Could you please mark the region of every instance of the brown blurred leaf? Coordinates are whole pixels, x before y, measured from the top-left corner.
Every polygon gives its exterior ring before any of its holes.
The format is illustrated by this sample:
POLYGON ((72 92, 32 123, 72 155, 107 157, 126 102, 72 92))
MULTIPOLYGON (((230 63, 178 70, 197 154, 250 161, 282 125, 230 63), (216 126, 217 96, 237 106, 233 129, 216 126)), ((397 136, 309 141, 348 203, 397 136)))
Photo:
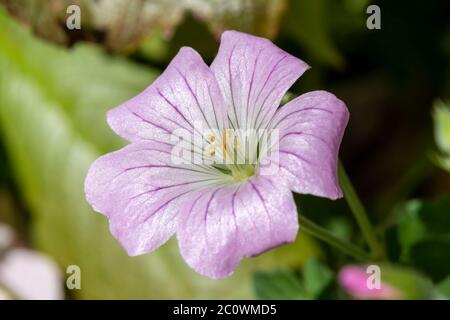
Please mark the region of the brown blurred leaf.
POLYGON ((127 52, 140 46, 143 41, 153 34, 161 34, 168 38, 173 34, 175 29, 183 19, 187 12, 191 12, 195 17, 204 22, 217 37, 223 31, 229 29, 235 29, 270 38, 274 37, 278 30, 279 22, 286 5, 286 0, 232 0, 228 1, 212 0, 98 0, 94 1, 84 0, 52 0, 48 1, 22 0, 0 0, 0 4, 6 6, 10 12, 21 21, 31 25, 36 34, 48 40, 61 44, 69 45, 80 40, 99 42, 115 52, 127 52), (66 8, 72 4, 78 4, 81 9, 82 30, 67 30, 65 22, 67 17, 66 8))
POLYGON ((287 2, 284 0, 231 0, 227 1, 217 0, 185 0, 186 8, 205 22, 216 35, 220 35, 224 30, 231 29, 239 30, 269 38, 273 38, 277 34, 279 25, 280 19, 286 7, 287 2))

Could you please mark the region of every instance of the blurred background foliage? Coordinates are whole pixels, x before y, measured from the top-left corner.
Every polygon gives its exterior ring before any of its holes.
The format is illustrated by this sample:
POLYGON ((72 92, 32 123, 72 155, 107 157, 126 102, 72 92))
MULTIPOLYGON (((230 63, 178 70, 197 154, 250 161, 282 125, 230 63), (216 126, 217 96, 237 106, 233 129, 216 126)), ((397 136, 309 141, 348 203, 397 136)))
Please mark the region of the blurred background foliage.
MULTIPOLYGON (((391 262, 416 269, 425 282, 433 282, 433 295, 450 296, 450 178, 450 110, 447 104, 450 99, 450 2, 443 0, 430 0, 425 3, 409 1, 327 0, 138 0, 78 0, 0 0, 0 221, 13 227, 20 241, 14 246, 25 246, 44 252, 58 263, 63 273, 68 265, 79 265, 82 272, 82 289, 67 292, 67 298, 239 298, 309 299, 346 297, 335 281, 338 270, 350 260, 300 232, 297 242, 244 261, 232 277, 218 282, 197 275, 184 264, 173 241, 149 255, 129 259, 109 233, 106 219, 92 211, 84 199, 83 184, 87 169, 95 157, 125 145, 107 126, 104 115, 107 110, 137 94, 157 77, 181 46, 192 46, 210 63, 217 52, 219 36, 223 30, 236 29, 270 38, 282 48, 306 61, 312 68, 292 88, 293 95, 320 88, 331 91, 347 103, 351 117, 341 150, 341 156, 387 246, 391 262), (81 7, 81 30, 66 29, 67 8, 72 3, 81 7), (381 7, 381 30, 368 30, 366 8, 371 3, 381 7)), ((363 245, 345 202, 295 195, 299 211, 344 239, 363 245)))

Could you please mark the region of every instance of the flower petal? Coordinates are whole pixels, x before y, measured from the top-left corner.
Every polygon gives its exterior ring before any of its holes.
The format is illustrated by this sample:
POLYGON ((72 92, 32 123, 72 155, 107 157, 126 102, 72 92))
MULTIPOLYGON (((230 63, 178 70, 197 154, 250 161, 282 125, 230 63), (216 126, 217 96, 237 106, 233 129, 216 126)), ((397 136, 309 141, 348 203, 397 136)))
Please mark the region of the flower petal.
POLYGON ((344 103, 332 94, 324 91, 313 91, 300 96, 280 108, 272 120, 271 127, 279 129, 279 158, 280 174, 276 176, 287 180, 290 188, 297 193, 310 194, 335 199, 342 196, 337 173, 338 156, 339 148, 349 116, 348 111, 344 103))
POLYGON ((294 241, 298 230, 297 212, 291 191, 280 185, 276 185, 269 179, 265 177, 254 177, 244 183, 200 192, 185 205, 180 218, 177 234, 181 254, 189 265, 196 271, 202 274, 215 279, 222 278, 231 274, 242 257, 254 256, 279 245, 294 241))
POLYGON ((15 248, 6 252, 2 252, 2 259, 0 265, 0 283, 5 286, 15 295, 21 299, 32 300, 59 300, 64 298, 64 290, 62 286, 62 276, 58 265, 48 257, 38 252, 23 248, 15 248))
POLYGON ((290 55, 276 46, 270 40, 234 31, 227 31, 222 34, 220 47, 217 56, 211 66, 226 102, 230 104, 228 114, 234 128, 247 128, 256 129, 260 124, 263 129, 270 120, 278 107, 283 96, 295 81, 308 69, 308 65, 299 59, 290 55))
POLYGON ((183 46, 164 72, 147 88, 140 94, 108 112, 107 119, 110 126, 118 134, 129 141, 150 140, 162 141, 170 143, 171 134, 178 129, 184 129, 191 134, 203 130, 194 130, 194 126, 202 126, 204 130, 210 127, 217 129, 223 129, 226 118, 226 109, 216 80, 210 69, 195 50, 183 46))
POLYGON ((94 209, 104 214, 109 218, 111 231, 130 255, 136 255, 148 252, 160 246, 168 240, 175 230, 180 204, 188 193, 199 188, 215 182, 217 178, 201 166, 189 165, 176 165, 171 162, 171 147, 166 144, 148 141, 142 141, 133 143, 115 152, 102 156, 93 163, 87 175, 85 182, 85 190, 87 199, 94 209))

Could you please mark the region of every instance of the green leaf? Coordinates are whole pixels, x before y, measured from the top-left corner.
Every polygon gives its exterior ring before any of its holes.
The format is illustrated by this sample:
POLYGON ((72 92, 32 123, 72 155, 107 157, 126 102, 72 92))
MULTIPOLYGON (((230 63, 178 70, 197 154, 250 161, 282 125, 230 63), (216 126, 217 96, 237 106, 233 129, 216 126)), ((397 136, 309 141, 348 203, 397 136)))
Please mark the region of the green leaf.
POLYGON ((341 68, 344 64, 344 60, 332 40, 330 21, 328 14, 334 14, 328 11, 329 5, 327 0, 317 0, 313 1, 305 0, 291 0, 289 3, 289 9, 284 20, 284 29, 290 37, 307 50, 309 54, 316 58, 320 61, 330 66, 337 68, 341 68))
POLYGON ((306 292, 298 277, 293 272, 286 270, 276 270, 271 272, 257 272, 254 276, 254 286, 257 298, 261 299, 282 300, 289 300, 308 299, 306 292))
POLYGON ((448 299, 450 299, 450 275, 443 280, 435 286, 435 289, 438 294, 443 296, 448 299))
POLYGON ((433 291, 432 282, 425 276, 413 268, 390 264, 380 264, 381 276, 382 283, 387 283, 395 289, 398 290, 401 295, 401 299, 411 300, 424 299, 429 299, 433 298, 433 291))
POLYGON ((434 104, 434 111, 433 115, 434 123, 434 134, 437 146, 439 150, 439 154, 433 156, 439 166, 446 170, 450 172, 450 107, 442 101, 437 100, 434 104))
POLYGON ((401 219, 400 224, 398 235, 400 244, 402 247, 402 254, 404 257, 408 255, 410 248, 424 238, 426 232, 425 227, 419 217, 419 212, 422 206, 421 202, 417 200, 414 200, 409 202, 405 205, 404 210, 406 211, 401 219))
POLYGON ((256 272, 253 279, 256 296, 261 299, 286 299, 290 300, 303 299, 317 299, 332 282, 334 278, 333 272, 315 258, 310 258, 304 265, 301 277, 297 275, 293 272, 285 269, 266 272, 256 272))
POLYGON ((398 236, 401 247, 401 261, 411 264, 420 269, 429 275, 435 280, 440 280, 450 273, 450 268, 450 228, 450 221, 447 216, 450 211, 450 199, 444 198, 439 201, 433 202, 424 202, 417 200, 409 201, 400 211, 398 236))
POLYGON ((443 101, 436 101, 434 105, 434 114, 435 132, 435 136, 436 142, 441 151, 444 153, 450 154, 450 107, 446 105, 443 101))
POLYGON ((304 265, 303 272, 303 282, 307 293, 310 298, 318 298, 323 291, 330 285, 334 277, 332 271, 327 267, 316 259, 312 258, 304 265))
POLYGON ((15 23, 0 6, 0 131, 20 194, 30 211, 31 235, 33 245, 53 256, 64 270, 68 266, 74 264, 81 267, 81 290, 71 291, 78 298, 225 298, 251 298, 251 275, 255 268, 272 268, 277 265, 298 266, 309 257, 318 253, 314 242, 302 234, 296 243, 271 251, 257 258, 245 260, 232 277, 219 281, 214 281, 196 274, 182 261, 174 239, 153 253, 137 257, 128 257, 109 232, 107 218, 94 212, 86 202, 83 189, 84 179, 89 165, 100 155, 118 148, 124 144, 107 126, 104 116, 107 110, 132 97, 150 84, 157 74, 154 70, 107 55, 98 47, 81 45, 69 50, 56 47, 35 39, 30 33, 15 23))

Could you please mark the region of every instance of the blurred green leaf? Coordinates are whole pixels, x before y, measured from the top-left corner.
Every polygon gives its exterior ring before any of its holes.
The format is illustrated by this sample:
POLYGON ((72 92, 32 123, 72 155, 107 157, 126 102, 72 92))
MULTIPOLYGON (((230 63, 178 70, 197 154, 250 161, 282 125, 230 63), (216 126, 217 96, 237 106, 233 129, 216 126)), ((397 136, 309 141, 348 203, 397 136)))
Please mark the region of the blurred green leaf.
POLYGON ((441 101, 437 101, 434 105, 435 134, 436 142, 440 150, 444 153, 450 154, 450 107, 445 104, 441 101))
POLYGON ((382 282, 387 283, 400 292, 401 296, 401 299, 410 300, 425 299, 429 299, 433 298, 433 291, 432 282, 424 275, 411 268, 398 265, 388 264, 380 264, 382 282))
POLYGON ((330 66, 337 68, 342 68, 344 64, 344 60, 332 40, 331 29, 328 14, 330 14, 328 0, 317 0, 313 1, 305 0, 291 0, 289 3, 289 9, 285 18, 283 27, 285 31, 291 38, 308 51, 310 55, 322 62, 330 66))
POLYGON ((253 279, 256 296, 260 299, 281 299, 294 300, 299 299, 303 300, 308 299, 317 299, 332 282, 334 278, 333 272, 316 259, 311 257, 304 265, 301 277, 289 270, 278 270, 267 272, 256 272, 253 279))
POLYGON ((450 231, 450 219, 447 218, 450 211, 450 199, 445 198, 432 203, 415 200, 408 202, 398 213, 400 217, 398 235, 401 248, 401 261, 411 264, 428 274, 432 279, 437 281, 449 274, 450 270, 450 231))
POLYGON ((446 278, 436 285, 435 289, 439 295, 441 295, 448 299, 450 299, 450 275, 446 277, 446 278))
POLYGON ((342 239, 349 240, 351 239, 352 231, 352 225, 350 219, 346 216, 337 216, 329 219, 328 223, 326 224, 326 228, 331 231, 331 233, 342 239))
POLYGON ((159 63, 163 63, 167 61, 170 57, 169 53, 170 51, 170 42, 164 39, 161 34, 156 33, 148 36, 142 41, 142 45, 139 49, 139 53, 144 57, 152 61, 159 63))
POLYGON ((303 266, 303 281, 304 285, 309 297, 314 298, 318 298, 323 291, 330 285, 333 279, 333 274, 331 270, 323 264, 316 259, 311 259, 303 266))
POLYGON ((344 0, 344 4, 348 9, 349 10, 353 12, 365 12, 367 7, 370 4, 370 0, 344 0))
POLYGON ((450 107, 443 102, 438 100, 434 104, 434 111, 433 115, 434 123, 434 134, 436 142, 438 148, 440 153, 434 157, 439 165, 445 170, 450 171, 450 107))
POLYGON ((293 272, 286 270, 277 270, 270 272, 257 272, 254 276, 254 285, 257 298, 261 299, 282 300, 289 300, 308 299, 306 292, 298 277, 293 272))
POLYGON ((269 252, 259 257, 244 261, 233 276, 221 281, 214 281, 196 274, 182 261, 174 240, 151 254, 137 257, 129 257, 109 233, 107 220, 104 216, 94 213, 86 202, 83 189, 84 178, 89 166, 95 158, 104 153, 118 148, 124 144, 106 125, 105 114, 108 109, 134 96, 152 81, 158 73, 153 70, 107 55, 99 48, 85 45, 77 46, 71 50, 62 49, 37 40, 27 31, 17 25, 0 7, 0 107, 0 130, 20 193, 31 213, 32 239, 34 245, 53 256, 63 268, 73 264, 80 266, 82 274, 82 290, 73 292, 77 297, 88 298, 225 298, 251 298, 251 274, 256 269, 272 268, 280 265, 299 266, 308 258, 319 253, 314 241, 303 235, 299 236, 297 242, 269 252))

